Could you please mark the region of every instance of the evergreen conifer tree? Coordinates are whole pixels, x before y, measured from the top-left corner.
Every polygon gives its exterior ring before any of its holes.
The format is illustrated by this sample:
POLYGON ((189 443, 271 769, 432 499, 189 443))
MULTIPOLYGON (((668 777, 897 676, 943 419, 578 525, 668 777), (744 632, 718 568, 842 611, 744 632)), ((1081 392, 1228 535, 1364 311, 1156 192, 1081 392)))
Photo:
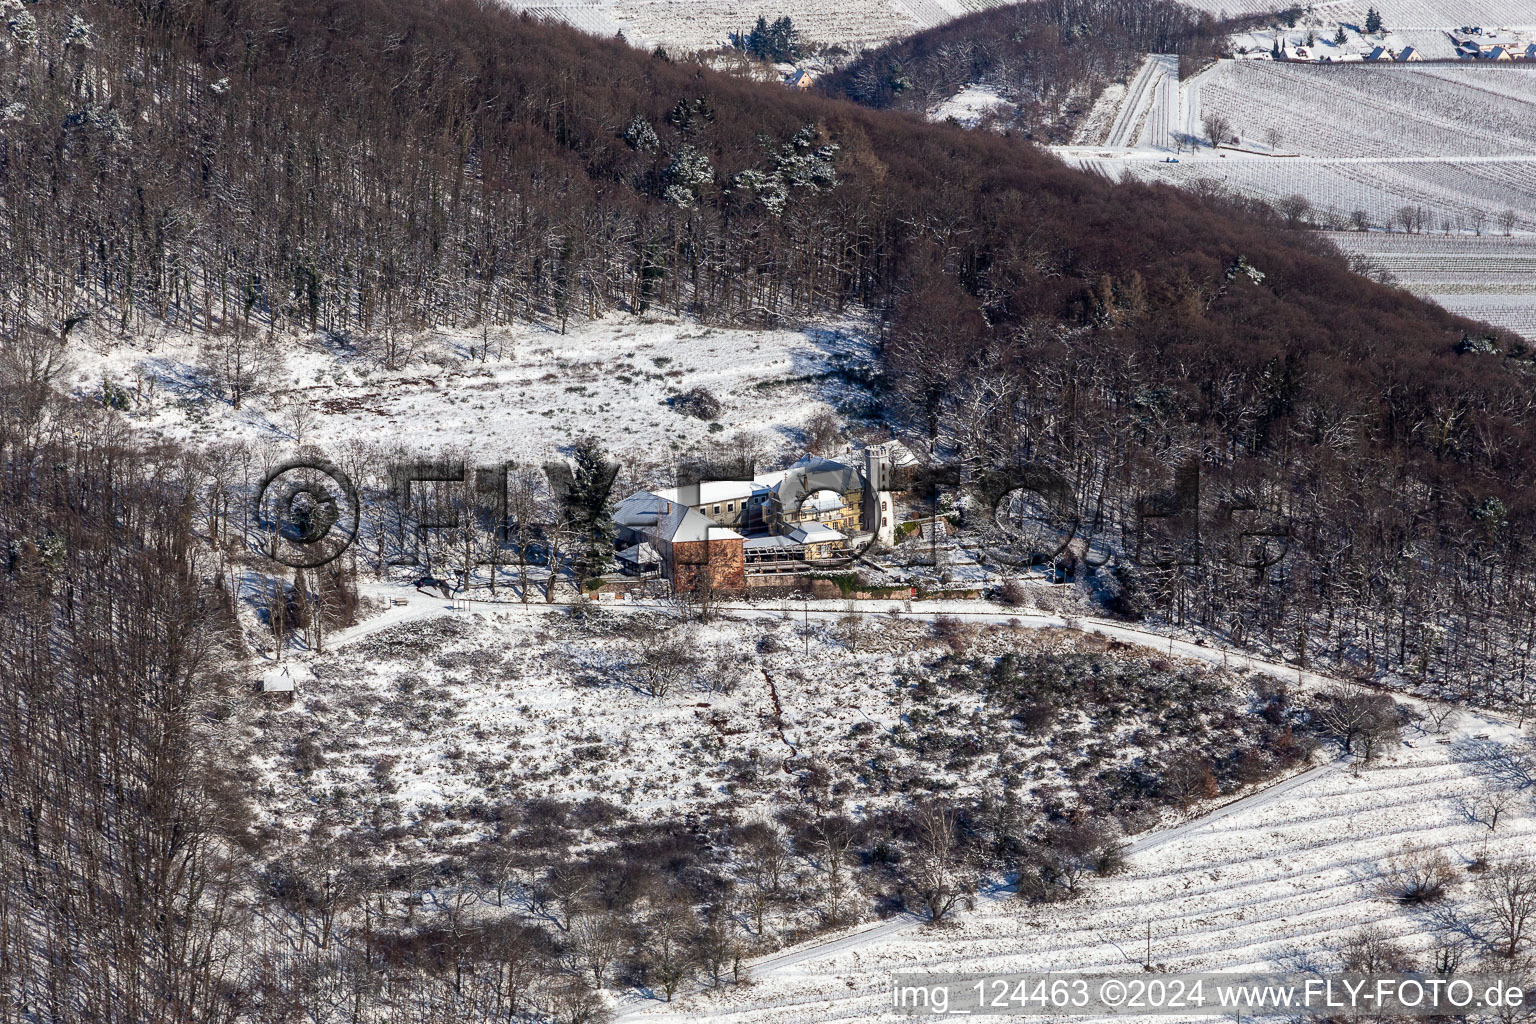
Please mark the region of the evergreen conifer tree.
POLYGON ((564 497, 567 516, 575 539, 574 566, 580 583, 610 570, 613 563, 613 549, 617 531, 612 514, 612 489, 619 467, 607 459, 598 440, 585 436, 576 442, 574 450, 574 467, 569 488, 564 497))

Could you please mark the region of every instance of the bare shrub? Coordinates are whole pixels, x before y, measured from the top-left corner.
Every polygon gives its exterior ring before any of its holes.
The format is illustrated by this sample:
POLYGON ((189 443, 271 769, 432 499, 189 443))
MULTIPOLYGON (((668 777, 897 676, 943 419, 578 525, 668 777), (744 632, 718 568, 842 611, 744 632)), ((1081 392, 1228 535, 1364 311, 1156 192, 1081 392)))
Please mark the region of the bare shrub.
POLYGON ((952 616, 940 614, 932 622, 932 632, 936 638, 958 653, 967 649, 975 633, 974 628, 952 616))
POLYGON ((1126 864, 1125 846, 1117 835, 1103 826, 1092 824, 1061 824, 1051 828, 1027 850, 1020 863, 1017 892, 1020 897, 1036 902, 1049 902, 1071 898, 1079 893, 1088 874, 1110 875, 1123 870, 1126 864))
POLYGON ((1022 606, 1026 600, 1026 591, 1023 585, 1016 579, 1008 579, 998 588, 998 597, 1003 603, 1012 607, 1022 606))
POLYGON ((1209 799, 1219 795, 1219 786, 1213 772, 1209 759, 1194 751, 1188 751, 1174 757, 1163 770, 1160 790, 1182 808, 1200 799, 1209 799))
POLYGON ((1393 941, 1377 928, 1369 926, 1358 930, 1346 938, 1340 951, 1345 972, 1370 974, 1387 973, 1400 973, 1413 969, 1412 959, 1404 948, 1393 941))
POLYGON ((1382 896, 1405 905, 1419 905, 1437 902, 1445 897, 1449 889, 1457 880, 1457 872, 1444 852, 1423 847, 1409 847, 1388 859, 1382 867, 1378 890, 1382 896))
POLYGON ((673 410, 683 415, 706 421, 716 421, 723 410, 721 402, 711 391, 702 387, 695 387, 686 392, 672 397, 669 402, 673 410))

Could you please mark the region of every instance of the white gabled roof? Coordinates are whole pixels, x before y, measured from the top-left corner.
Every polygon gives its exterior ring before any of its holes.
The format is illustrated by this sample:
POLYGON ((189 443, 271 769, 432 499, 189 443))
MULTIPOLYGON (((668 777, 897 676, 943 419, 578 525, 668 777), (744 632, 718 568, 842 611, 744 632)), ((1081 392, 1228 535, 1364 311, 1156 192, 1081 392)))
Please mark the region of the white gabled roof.
POLYGON ((797 549, 803 546, 799 541, 794 540, 788 536, 775 534, 747 539, 744 544, 744 549, 750 551, 776 549, 797 549))
POLYGON ((615 511, 614 520, 618 526, 652 535, 668 542, 679 542, 740 539, 740 535, 729 529, 715 524, 712 520, 673 498, 649 492, 639 492, 621 501, 615 511))
POLYGON ((301 662, 291 662, 287 664, 276 666, 264 672, 260 678, 260 691, 264 693, 294 693, 299 685, 314 681, 314 672, 301 662))
POLYGON ((811 522, 799 526, 788 535, 791 539, 802 544, 824 543, 841 541, 845 539, 844 535, 835 530, 820 523, 811 522))
POLYGON ((758 474, 754 477, 754 483, 770 491, 774 489, 783 479, 790 470, 784 469, 758 474))
POLYGON ((658 496, 692 505, 712 504, 724 501, 744 500, 758 493, 767 494, 767 487, 754 481, 744 480, 707 480, 697 484, 659 490, 655 492, 658 496))
POLYGON ((648 540, 622 550, 616 554, 619 559, 641 565, 661 562, 661 556, 648 540))
POLYGON ((817 492, 829 490, 840 495, 863 486, 862 476, 858 468, 833 460, 807 455, 787 469, 775 488, 781 509, 797 510, 817 492))

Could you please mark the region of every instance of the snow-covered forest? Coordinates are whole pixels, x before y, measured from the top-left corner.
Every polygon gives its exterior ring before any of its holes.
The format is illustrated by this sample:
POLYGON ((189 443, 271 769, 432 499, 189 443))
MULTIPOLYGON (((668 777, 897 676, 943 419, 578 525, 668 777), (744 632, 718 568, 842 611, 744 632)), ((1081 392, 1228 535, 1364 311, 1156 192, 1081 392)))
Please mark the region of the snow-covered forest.
MULTIPOLYGON (((1393 908, 1435 902, 1402 880, 1425 873, 1466 908, 1467 957, 1502 963, 1530 950, 1489 908, 1530 891, 1518 845, 1529 800, 1536 603, 1529 343, 1354 272, 1367 267, 1267 204, 1075 172, 1026 141, 752 82, 468 0, 216 0, 154 4, 42 0, 0 5, 0 1014, 3 1024, 603 1020, 620 992, 663 1000, 746 981, 751 959, 883 916, 943 926, 987 888, 1033 916, 1113 888, 1141 836, 1339 757, 1372 767, 1447 733, 1450 712, 1490 716, 1473 823, 1495 841, 1452 886, 1434 850, 1371 866, 1393 908), (588 599, 612 552, 611 506, 624 490, 671 486, 687 461, 750 456, 771 463, 894 437, 918 454, 908 482, 925 521, 883 555, 922 584, 948 584, 938 547, 972 572, 977 604, 814 602, 810 583, 747 605, 719 595, 588 599), (357 546, 326 566, 280 566, 250 536, 263 477, 293 455, 344 467, 365 501, 357 546), (434 509, 395 494, 390 466, 400 452, 452 461, 509 460, 510 504, 495 524, 467 514, 415 546, 434 509), (996 502, 1023 489, 1068 541, 995 555, 996 502), (574 465, 562 491, 546 462, 574 465), (300 680, 291 699, 257 688, 300 680)), ((1204 25, 1159 4, 1113 4, 1115 38, 1061 70, 1096 81, 1121 66, 1126 38, 1200 40, 1204 25)), ((852 566, 815 582, 850 595, 869 582, 852 566)))

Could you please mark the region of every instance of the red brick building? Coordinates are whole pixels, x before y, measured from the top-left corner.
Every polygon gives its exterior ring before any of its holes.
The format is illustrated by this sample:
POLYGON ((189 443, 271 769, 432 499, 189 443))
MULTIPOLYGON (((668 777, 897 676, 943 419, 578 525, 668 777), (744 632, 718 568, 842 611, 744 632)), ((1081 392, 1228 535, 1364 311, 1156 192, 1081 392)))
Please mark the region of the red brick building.
POLYGON ((618 558, 641 572, 654 571, 669 581, 676 593, 696 590, 705 578, 712 590, 731 592, 745 589, 744 537, 733 530, 716 524, 708 517, 677 500, 642 491, 620 502, 615 514, 621 548, 618 558))

